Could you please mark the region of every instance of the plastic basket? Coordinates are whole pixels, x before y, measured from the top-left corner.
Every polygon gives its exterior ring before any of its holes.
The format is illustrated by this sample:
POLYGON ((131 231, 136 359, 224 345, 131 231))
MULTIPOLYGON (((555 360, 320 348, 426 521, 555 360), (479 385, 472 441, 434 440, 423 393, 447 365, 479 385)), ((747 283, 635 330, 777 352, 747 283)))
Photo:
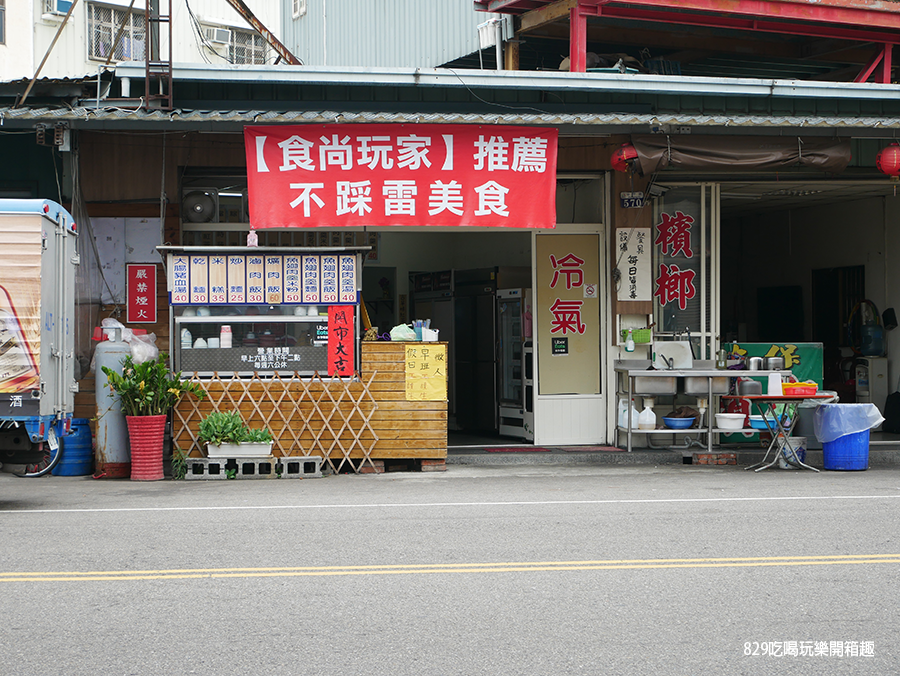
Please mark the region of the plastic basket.
POLYGON ((789 396, 809 396, 816 395, 817 391, 817 385, 806 383, 783 383, 783 394, 789 396))
MULTIPOLYGON (((632 337, 635 343, 638 344, 650 343, 652 339, 652 333, 651 329, 632 329, 632 337)), ((623 329, 621 332, 621 337, 623 342, 627 340, 628 329, 623 329)))

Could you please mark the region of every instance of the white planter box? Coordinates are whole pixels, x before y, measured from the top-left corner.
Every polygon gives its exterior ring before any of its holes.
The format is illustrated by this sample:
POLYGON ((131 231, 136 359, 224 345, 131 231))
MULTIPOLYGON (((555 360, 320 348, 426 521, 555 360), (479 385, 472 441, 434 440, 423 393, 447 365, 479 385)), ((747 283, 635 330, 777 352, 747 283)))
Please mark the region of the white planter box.
POLYGON ((253 442, 243 442, 238 444, 226 443, 219 445, 207 444, 207 457, 223 459, 245 457, 265 457, 271 455, 272 446, 272 442, 263 443, 253 442))

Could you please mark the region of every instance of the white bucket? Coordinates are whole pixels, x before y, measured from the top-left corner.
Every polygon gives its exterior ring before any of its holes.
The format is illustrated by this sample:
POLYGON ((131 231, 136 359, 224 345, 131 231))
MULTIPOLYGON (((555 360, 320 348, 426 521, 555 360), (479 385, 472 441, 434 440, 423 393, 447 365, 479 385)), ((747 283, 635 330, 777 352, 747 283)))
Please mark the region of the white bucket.
POLYGON ((439 330, 437 329, 423 328, 422 329, 422 342, 436 342, 440 339, 438 338, 439 330))
MULTIPOLYGON (((805 462, 807 447, 807 437, 791 436, 789 440, 790 445, 801 462, 805 462)), ((777 457, 778 459, 777 466, 782 469, 797 469, 796 466, 788 462, 788 453, 784 447, 784 438, 780 437, 777 442, 777 457)))

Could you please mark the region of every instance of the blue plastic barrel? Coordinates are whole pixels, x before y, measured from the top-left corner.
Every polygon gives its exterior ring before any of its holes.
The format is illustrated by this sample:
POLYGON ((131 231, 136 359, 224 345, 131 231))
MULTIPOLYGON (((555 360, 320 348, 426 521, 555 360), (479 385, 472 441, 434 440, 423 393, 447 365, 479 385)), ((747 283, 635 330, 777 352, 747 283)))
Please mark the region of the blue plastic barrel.
POLYGON ((865 430, 861 432, 844 435, 831 442, 823 442, 823 462, 825 470, 867 470, 868 464, 870 430, 865 430))
POLYGON ((72 419, 71 424, 70 434, 60 439, 60 451, 62 455, 59 463, 51 470, 51 474, 59 476, 82 476, 91 474, 93 466, 93 453, 91 431, 88 419, 72 419))

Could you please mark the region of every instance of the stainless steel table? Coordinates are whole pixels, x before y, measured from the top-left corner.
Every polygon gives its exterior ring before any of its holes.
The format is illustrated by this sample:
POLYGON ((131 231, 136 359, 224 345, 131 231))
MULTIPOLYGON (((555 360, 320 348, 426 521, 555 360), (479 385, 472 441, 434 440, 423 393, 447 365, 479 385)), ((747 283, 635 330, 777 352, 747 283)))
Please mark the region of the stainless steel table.
MULTIPOLYGON (((627 432, 627 451, 632 452, 632 438, 634 433, 651 435, 705 433, 707 437, 707 450, 711 453, 713 445, 713 433, 732 433, 736 431, 732 429, 722 429, 715 427, 715 412, 718 407, 713 404, 713 396, 726 396, 727 392, 723 394, 715 394, 713 384, 716 378, 759 377, 766 377, 771 373, 777 373, 788 376, 792 373, 788 370, 761 370, 753 371, 733 369, 715 369, 713 361, 699 361, 697 368, 664 370, 658 369, 648 370, 651 364, 651 360, 615 360, 614 369, 618 374, 622 374, 627 382, 627 391, 628 413, 627 428, 619 426, 616 420, 617 430, 627 432), (667 396, 669 392, 637 392, 634 385, 637 378, 649 378, 653 379, 670 378, 680 379, 687 378, 703 378, 707 380, 707 392, 701 395, 690 395, 699 397, 706 396, 707 400, 706 425, 699 428, 677 429, 633 430, 632 426, 630 402, 634 396, 650 397, 667 396)), ((616 396, 620 397, 617 381, 616 396)))

